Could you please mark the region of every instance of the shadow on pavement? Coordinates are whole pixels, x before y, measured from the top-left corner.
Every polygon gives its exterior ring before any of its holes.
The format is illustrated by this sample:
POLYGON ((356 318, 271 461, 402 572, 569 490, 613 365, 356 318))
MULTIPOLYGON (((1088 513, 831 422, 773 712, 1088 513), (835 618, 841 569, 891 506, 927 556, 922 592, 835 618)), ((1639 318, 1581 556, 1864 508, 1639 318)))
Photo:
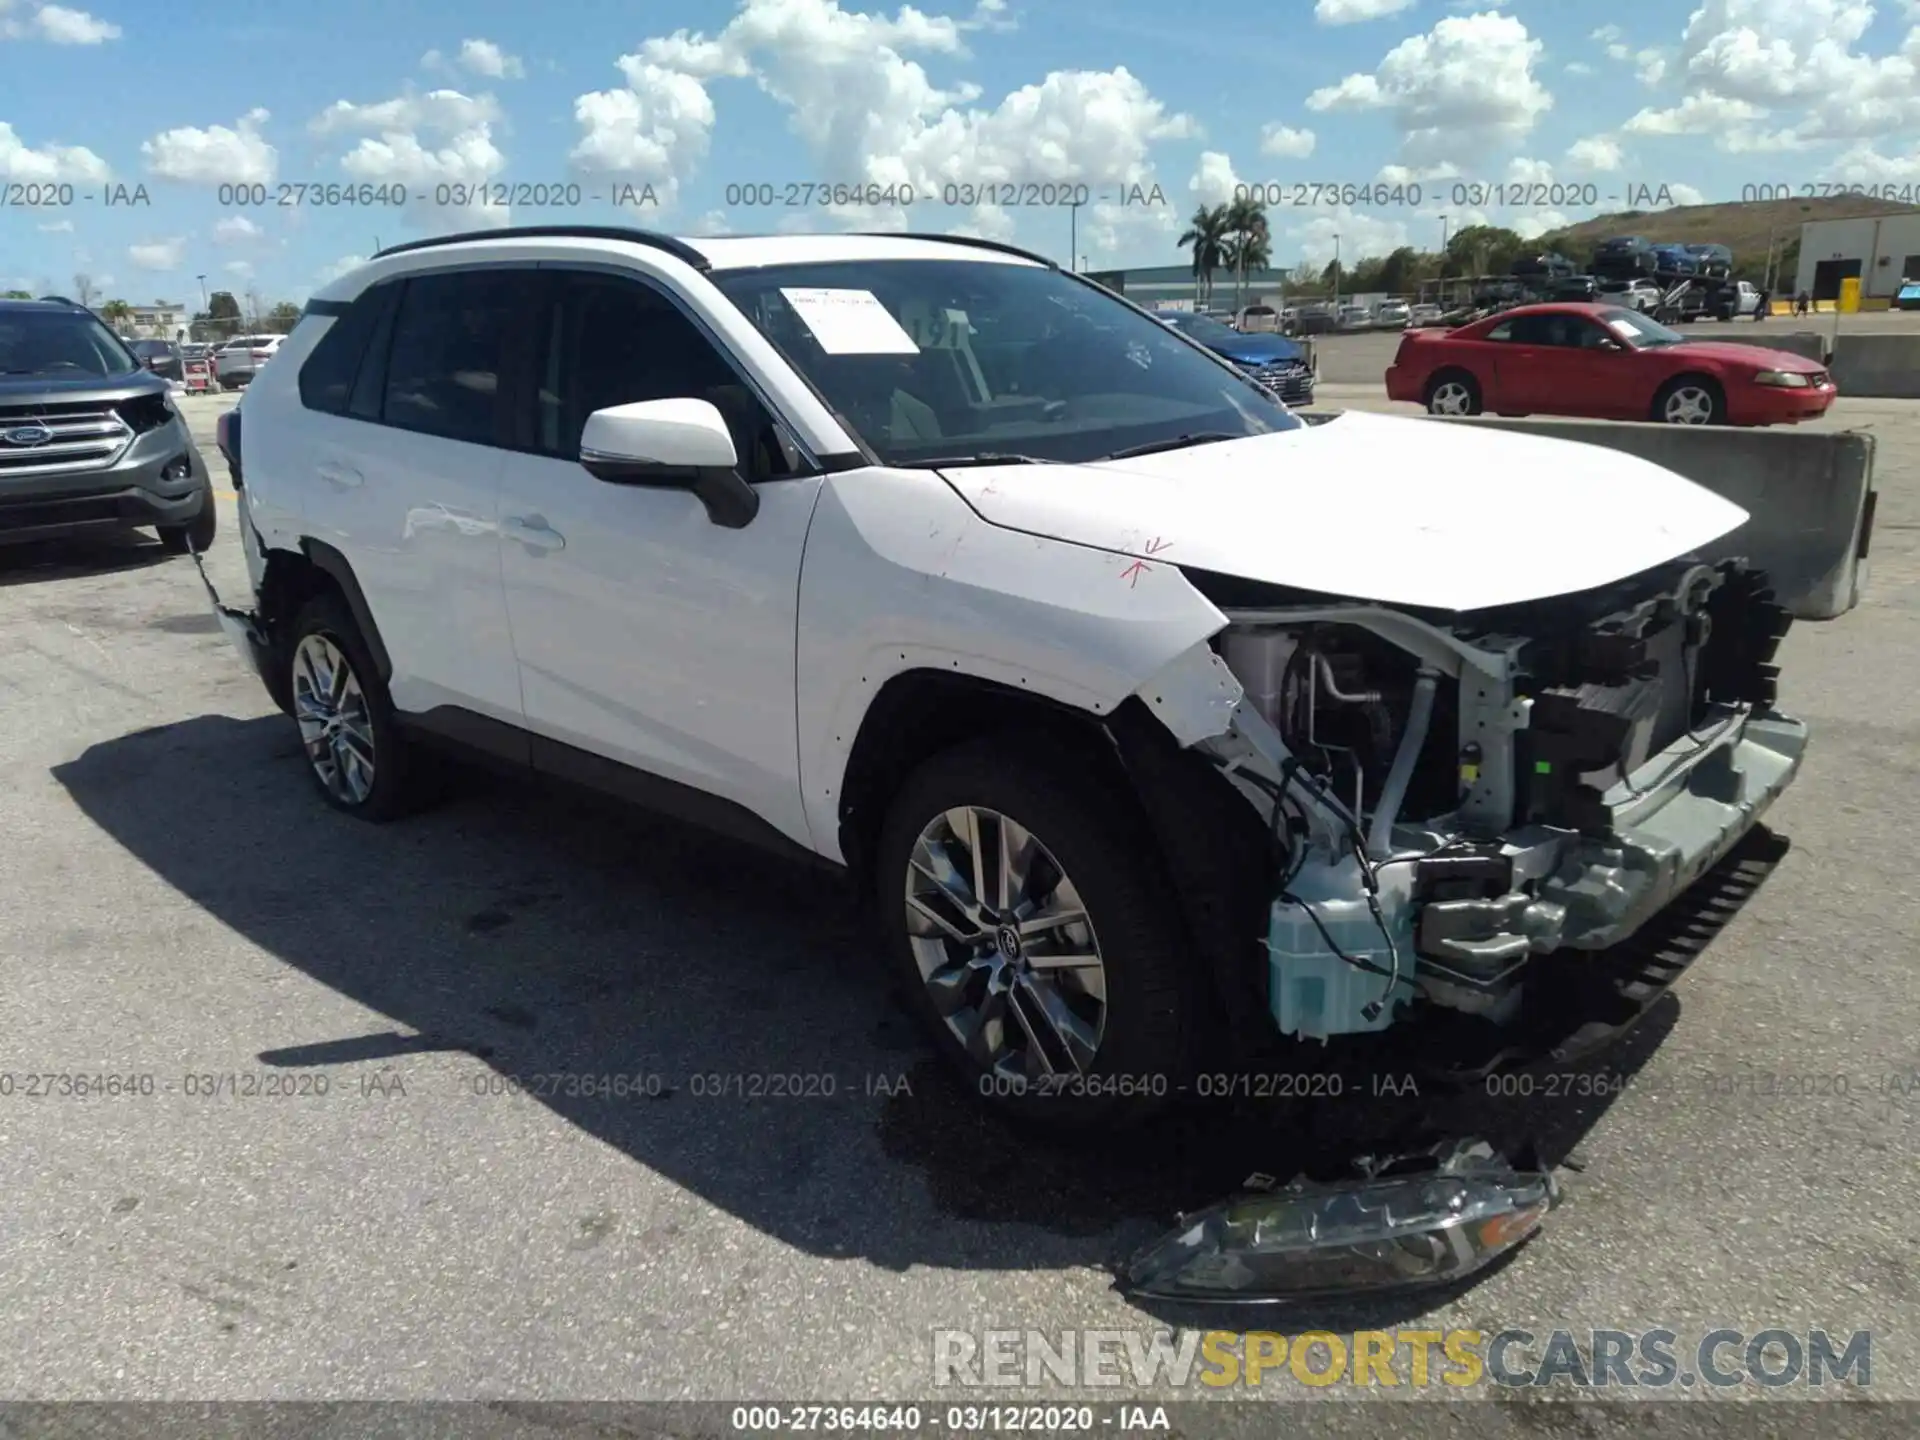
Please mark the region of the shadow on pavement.
POLYGON ((143 569, 176 558, 147 530, 125 530, 86 540, 49 540, 0 545, 0 587, 41 583, 143 569))
MULTIPOLYGON (((651 1097, 541 1096, 563 1118, 749 1224, 812 1254, 861 1256, 879 1265, 1012 1269, 1117 1264, 1182 1211, 1216 1200, 1253 1172, 1338 1178, 1358 1155, 1475 1133, 1515 1151, 1530 1140, 1549 1164, 1563 1161, 1612 1101, 1607 1085, 1466 1082, 1447 1094, 1388 1069, 1336 1072, 1305 1100, 1197 1104, 1135 1133, 1068 1143, 1037 1139, 983 1111, 938 1069, 911 1022, 887 997, 872 943, 844 891, 803 868, 684 828, 477 776, 442 808, 397 825, 370 827, 325 809, 311 791, 293 729, 281 716, 244 720, 206 716, 100 743, 54 773, 89 818, 164 879, 251 943, 392 1021, 352 1035, 234 1037, 260 1063, 302 1068, 383 1064, 428 1051, 467 1051, 502 1076, 645 1076, 651 1097), (812 1098, 742 1099, 740 1076, 788 1076, 812 1098)), ((1593 1073, 1630 1076, 1654 1053, 1680 1009, 1667 995, 1628 1036, 1592 1061, 1593 1073)), ((1432 1294, 1389 1304, 1377 1323, 1427 1310, 1432 1294)))

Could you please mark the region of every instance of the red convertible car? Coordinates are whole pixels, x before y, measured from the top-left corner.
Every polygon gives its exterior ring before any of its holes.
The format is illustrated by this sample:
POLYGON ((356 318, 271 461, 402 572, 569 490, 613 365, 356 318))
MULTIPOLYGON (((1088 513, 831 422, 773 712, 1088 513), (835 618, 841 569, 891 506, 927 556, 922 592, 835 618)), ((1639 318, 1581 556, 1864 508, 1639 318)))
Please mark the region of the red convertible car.
POLYGON ((1632 310, 1604 304, 1546 304, 1517 307, 1454 330, 1409 330, 1385 376, 1389 399, 1418 403, 1436 415, 1543 414, 1675 423, 1756 426, 1795 422, 1824 415, 1838 394, 1824 365, 1788 351, 1753 345, 1692 339, 1632 310))

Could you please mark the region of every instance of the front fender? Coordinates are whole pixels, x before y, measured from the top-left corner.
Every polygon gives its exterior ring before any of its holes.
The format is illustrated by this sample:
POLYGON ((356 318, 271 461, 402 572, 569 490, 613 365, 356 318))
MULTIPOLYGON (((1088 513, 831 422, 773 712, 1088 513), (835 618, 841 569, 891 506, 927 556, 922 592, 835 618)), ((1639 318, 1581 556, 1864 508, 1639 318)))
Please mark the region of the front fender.
POLYGON ((837 861, 841 790, 851 752, 867 709, 886 682, 904 671, 934 669, 995 682, 1103 717, 1226 624, 1226 617, 1172 566, 995 527, 984 521, 946 483, 930 473, 872 469, 836 476, 825 488, 811 524, 801 576, 797 644, 798 765, 815 848, 837 861))

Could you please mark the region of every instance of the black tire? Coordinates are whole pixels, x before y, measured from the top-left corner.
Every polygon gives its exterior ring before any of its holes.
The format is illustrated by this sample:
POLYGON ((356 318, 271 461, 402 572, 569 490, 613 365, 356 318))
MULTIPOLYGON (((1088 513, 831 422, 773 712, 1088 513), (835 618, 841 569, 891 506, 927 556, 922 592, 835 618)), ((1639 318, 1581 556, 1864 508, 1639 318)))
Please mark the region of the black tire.
POLYGON ((1650 418, 1657 423, 1689 423, 1711 425, 1726 425, 1727 415, 1725 395, 1718 383, 1704 375, 1680 375, 1669 381, 1657 394, 1652 405, 1650 418), (1699 391, 1709 410, 1708 418, 1703 421, 1691 421, 1675 419, 1668 416, 1667 407, 1670 400, 1683 390, 1699 391))
MULTIPOLYGON (((364 717, 373 741, 373 780, 363 798, 353 799, 328 783, 303 736, 302 759, 309 778, 325 802, 344 813, 375 823, 396 819, 416 809, 425 797, 423 762, 397 724, 388 691, 345 602, 335 593, 327 592, 308 600, 298 613, 275 657, 284 668, 280 693, 301 697, 311 688, 302 677, 301 646, 310 637, 321 637, 343 656, 364 701, 364 717)), ((297 703, 294 723, 299 724, 297 703)))
POLYGON ((1470 373, 1456 368, 1449 368, 1438 372, 1430 378, 1422 401, 1430 414, 1449 414, 1478 415, 1483 412, 1483 395, 1478 383, 1470 373), (1436 408, 1444 387, 1459 385, 1464 391, 1464 410, 1444 410, 1436 408))
POLYGON ((181 554, 195 552, 204 554, 211 549, 218 531, 217 505, 210 487, 205 493, 202 509, 193 520, 183 525, 159 527, 158 534, 162 544, 170 553, 181 554))
MULTIPOLYGON (((889 806, 875 854, 874 883, 889 970, 943 1058, 970 1092, 1004 1114, 1050 1128, 1107 1129, 1140 1122, 1167 1109, 1187 1082, 1207 1028, 1207 999, 1162 862, 1141 846, 1142 820, 1065 749, 1013 739, 969 744, 933 757, 910 776, 889 806), (936 1005, 917 958, 905 890, 921 832, 944 814, 970 805, 998 813, 1026 829, 1046 852, 1030 872, 1036 886, 1049 888, 1047 878, 1062 871, 1078 894, 1101 965, 1106 1003, 1096 1045, 1080 1073, 1061 1063, 1058 1079, 1009 1084, 970 1052, 936 1005)), ((983 962, 999 963, 990 944, 978 952, 983 962)), ((1006 1026, 1024 1050, 1025 1030, 1006 1026)), ((964 955, 956 941, 946 947, 948 956, 964 955)))

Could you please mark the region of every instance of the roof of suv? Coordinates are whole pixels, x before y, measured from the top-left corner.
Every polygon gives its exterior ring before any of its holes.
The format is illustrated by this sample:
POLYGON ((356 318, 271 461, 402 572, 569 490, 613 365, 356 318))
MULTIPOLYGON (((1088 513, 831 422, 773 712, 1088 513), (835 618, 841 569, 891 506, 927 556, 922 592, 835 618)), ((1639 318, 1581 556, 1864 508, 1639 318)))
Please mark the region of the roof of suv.
MULTIPOLYGON (((706 271, 734 271, 775 265, 925 259, 1053 267, 1055 262, 1013 246, 964 236, 859 233, 704 237, 676 237, 624 227, 559 225, 509 228, 438 237, 390 247, 370 258, 368 267, 395 256, 419 256, 423 262, 457 260, 464 251, 480 258, 505 247, 530 241, 602 255, 613 245, 666 254, 706 271)), ((365 286, 364 265, 315 292, 314 299, 325 301, 351 299, 365 286)), ((388 270, 388 274, 412 268, 403 264, 388 270)))

